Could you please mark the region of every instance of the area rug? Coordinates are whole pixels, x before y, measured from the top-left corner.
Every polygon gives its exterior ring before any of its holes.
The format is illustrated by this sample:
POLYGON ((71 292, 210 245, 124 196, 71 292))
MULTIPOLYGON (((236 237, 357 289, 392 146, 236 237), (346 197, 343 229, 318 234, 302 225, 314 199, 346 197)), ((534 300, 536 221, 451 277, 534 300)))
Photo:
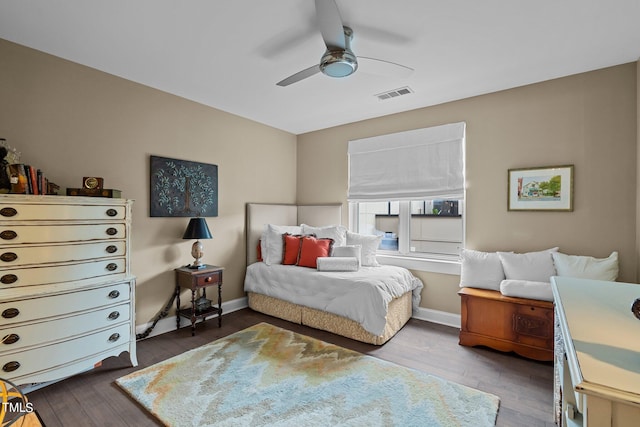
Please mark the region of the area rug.
POLYGON ((440 426, 495 426, 499 402, 498 397, 415 370, 407 368, 265 323, 261 323, 244 330, 120 378, 115 382, 134 399, 167 426, 440 426))

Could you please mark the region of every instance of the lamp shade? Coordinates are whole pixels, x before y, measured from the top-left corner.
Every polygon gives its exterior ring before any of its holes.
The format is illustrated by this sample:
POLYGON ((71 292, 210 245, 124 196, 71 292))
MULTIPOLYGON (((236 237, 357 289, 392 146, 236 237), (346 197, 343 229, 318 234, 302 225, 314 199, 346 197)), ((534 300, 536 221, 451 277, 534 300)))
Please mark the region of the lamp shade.
POLYGON ((210 231, 204 218, 191 218, 187 228, 183 236, 183 239, 208 239, 212 238, 210 231))

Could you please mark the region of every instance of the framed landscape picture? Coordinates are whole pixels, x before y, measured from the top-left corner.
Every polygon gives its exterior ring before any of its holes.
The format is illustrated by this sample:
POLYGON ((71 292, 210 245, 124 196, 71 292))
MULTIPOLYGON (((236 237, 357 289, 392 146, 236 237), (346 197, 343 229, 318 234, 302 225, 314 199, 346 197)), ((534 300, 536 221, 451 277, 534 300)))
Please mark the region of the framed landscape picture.
POLYGON ((573 211, 573 183, 574 165, 569 165, 556 166, 513 169, 508 169, 508 211, 573 211))

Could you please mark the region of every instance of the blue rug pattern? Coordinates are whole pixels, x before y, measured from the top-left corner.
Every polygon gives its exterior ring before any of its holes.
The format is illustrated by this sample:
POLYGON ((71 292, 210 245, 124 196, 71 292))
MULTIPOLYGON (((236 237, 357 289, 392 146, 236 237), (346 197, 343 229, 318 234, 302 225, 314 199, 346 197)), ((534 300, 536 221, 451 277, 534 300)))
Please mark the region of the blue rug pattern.
POLYGON ((116 383, 132 397, 167 426, 404 426, 471 426, 475 427, 494 426, 499 405, 498 397, 415 370, 404 367, 267 324, 262 323, 118 379, 116 383))

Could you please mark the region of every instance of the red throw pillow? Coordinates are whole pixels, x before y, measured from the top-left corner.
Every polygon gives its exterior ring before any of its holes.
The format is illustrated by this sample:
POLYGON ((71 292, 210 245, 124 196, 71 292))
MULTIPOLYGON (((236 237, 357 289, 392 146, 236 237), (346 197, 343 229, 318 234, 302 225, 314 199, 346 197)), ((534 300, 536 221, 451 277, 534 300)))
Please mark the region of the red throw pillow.
POLYGON ((263 261, 262 257, 261 248, 261 239, 258 240, 257 249, 257 260, 258 262, 262 262, 263 261))
POLYGON ((334 242, 332 238, 318 238, 311 236, 305 236, 301 238, 300 250, 297 265, 304 267, 317 268, 317 257, 328 257, 334 242))
POLYGON ((299 254, 301 237, 303 236, 298 235, 292 235, 288 233, 283 233, 283 254, 282 265, 294 265, 297 263, 299 254))

